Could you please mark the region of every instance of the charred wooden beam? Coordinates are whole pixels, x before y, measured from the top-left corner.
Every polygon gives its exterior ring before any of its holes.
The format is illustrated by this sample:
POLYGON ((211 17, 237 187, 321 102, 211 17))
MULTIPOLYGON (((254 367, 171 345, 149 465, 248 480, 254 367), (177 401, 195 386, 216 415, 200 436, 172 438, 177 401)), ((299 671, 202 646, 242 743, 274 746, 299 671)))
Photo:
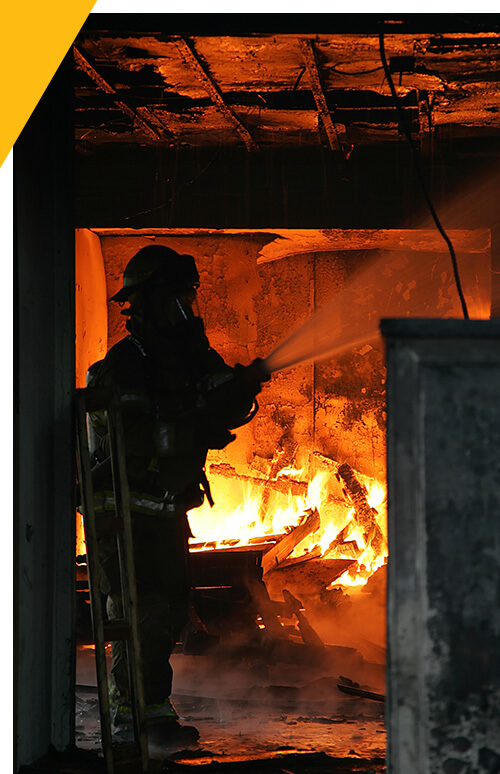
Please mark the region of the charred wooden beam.
POLYGON ((259 613, 267 633, 271 637, 280 639, 288 637, 286 630, 282 625, 278 617, 277 608, 271 599, 265 583, 261 581, 256 581, 249 584, 249 590, 259 613))
POLYGON ((356 566, 356 559, 311 559, 298 565, 288 567, 280 565, 264 575, 264 580, 272 598, 276 599, 280 598, 283 588, 287 588, 294 594, 317 598, 329 588, 350 568, 356 566))
POLYGON ((321 82, 320 74, 314 46, 311 40, 307 39, 302 42, 301 46, 307 71, 310 79, 311 89, 316 103, 317 109, 325 129, 331 149, 335 151, 342 150, 337 133, 337 129, 334 124, 331 117, 326 98, 321 82))
POLYGON ((248 476, 237 473, 234 467, 226 463, 212 463, 209 467, 209 472, 215 474, 241 481, 248 482, 256 486, 263 487, 284 494, 296 496, 304 496, 307 492, 308 485, 307 482, 296 481, 285 476, 278 478, 263 478, 248 476))
POLYGON ((134 110, 121 99, 115 90, 92 66, 81 53, 76 46, 73 46, 73 55, 75 67, 86 74, 100 90, 111 96, 115 105, 126 115, 133 121, 140 123, 147 133, 155 140, 168 139, 172 139, 173 135, 163 123, 145 105, 134 110))
POLYGON ((343 463, 338 468, 338 475, 344 481, 346 492, 354 507, 356 520, 364 531, 364 536, 367 543, 372 545, 377 552, 382 547, 383 537, 381 530, 376 520, 376 511, 368 504, 366 488, 358 481, 352 468, 348 463, 343 463))
POLYGON ((190 543, 190 550, 194 553, 201 551, 214 550, 225 550, 229 549, 233 552, 259 551, 262 554, 283 538, 283 532, 278 534, 269 534, 260 536, 250 537, 246 543, 242 544, 238 538, 223 540, 213 540, 201 541, 190 543))
POLYGON ((319 512, 315 509, 307 515, 305 519, 290 532, 283 537, 279 542, 265 553, 262 558, 262 568, 264 574, 268 572, 279 565, 281 561, 287 558, 298 545, 310 535, 320 528, 321 522, 319 512))
POLYGON ((385 695, 359 687, 358 683, 354 682, 347 678, 340 676, 337 686, 340 691, 348 694, 381 702, 385 702, 385 695))
POLYGON ((249 132, 232 109, 227 105, 219 88, 202 64, 193 47, 184 38, 180 37, 176 41, 177 46, 181 54, 190 66, 194 67, 194 70, 213 102, 228 121, 233 125, 245 144, 248 151, 258 151, 259 149, 249 132))
MULTIPOLYGON (((397 124, 397 112, 393 104, 392 96, 370 91, 351 89, 324 89, 325 99, 329 108, 335 108, 338 123, 343 127, 347 122, 397 124)), ((317 107, 311 92, 307 91, 278 90, 271 92, 266 90, 265 103, 259 89, 250 88, 242 90, 224 91, 224 102, 228 107, 243 108, 260 107, 264 117, 276 112, 287 114, 317 112, 317 107)), ((203 111, 214 104, 209 96, 189 96, 176 92, 168 91, 168 98, 158 86, 158 93, 131 83, 129 87, 134 89, 134 95, 143 105, 150 104, 167 109, 169 113, 183 115, 192 110, 203 111)), ((89 105, 89 109, 98 110, 107 108, 107 100, 89 91, 85 86, 76 86, 76 94, 78 99, 89 105)), ((400 96, 405 112, 413 116, 417 113, 419 102, 417 92, 413 91, 400 96)), ((122 70, 122 81, 125 80, 122 70)))
POLYGON ((250 582, 262 580, 262 568, 261 563, 262 549, 238 551, 230 550, 214 550, 190 552, 191 583, 194 588, 233 586, 247 586, 250 582))
POLYGON ((309 622, 306 616, 304 607, 301 601, 294 596, 289 590, 283 588, 283 597, 289 612, 293 614, 297 618, 299 629, 305 644, 310 644, 322 646, 325 644, 309 622))

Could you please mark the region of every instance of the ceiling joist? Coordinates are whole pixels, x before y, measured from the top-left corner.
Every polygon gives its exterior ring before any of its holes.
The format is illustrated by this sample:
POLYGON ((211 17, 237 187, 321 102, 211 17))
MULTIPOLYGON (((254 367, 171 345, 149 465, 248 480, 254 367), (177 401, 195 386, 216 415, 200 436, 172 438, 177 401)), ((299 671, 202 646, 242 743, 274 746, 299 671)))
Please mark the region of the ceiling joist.
POLYGON ((260 150, 248 130, 243 125, 235 113, 225 102, 221 92, 216 84, 204 67, 193 49, 184 38, 177 38, 176 43, 178 48, 188 65, 192 66, 203 86, 214 103, 229 122, 233 125, 245 144, 248 151, 254 152, 260 150))
POLYGON ((83 56, 76 46, 73 46, 73 54, 75 67, 86 74, 100 90, 111 96, 115 105, 128 117, 133 121, 138 121, 149 136, 156 140, 160 140, 171 139, 173 135, 163 123, 146 107, 142 106, 134 110, 127 105, 119 96, 113 87, 105 81, 102 77, 83 56))
POLYGON ((302 41, 301 46, 304 57, 305 66, 310 79, 311 89, 316 103, 317 109, 323 123, 328 139, 330 147, 333 151, 338 151, 342 150, 337 133, 337 131, 333 123, 321 82, 319 70, 316 55, 312 41, 308 39, 302 41))
MULTIPOLYGON (((253 150, 329 147, 336 164, 349 157, 352 149, 404 141, 392 95, 381 65, 377 34, 314 33, 205 36, 190 32, 150 32, 143 34, 102 30, 88 34, 82 32, 77 41, 75 92, 77 99, 75 127, 76 142, 83 140, 82 147, 110 143, 153 145, 166 142, 173 147, 242 147, 253 150), (120 120, 120 111, 132 120, 120 120)), ((398 89, 398 95, 417 142, 427 149, 432 136, 444 135, 460 142, 474 139, 491 145, 500 134, 500 34, 494 24, 491 32, 436 34, 423 31, 410 34, 401 30, 387 36, 387 59, 398 89)))

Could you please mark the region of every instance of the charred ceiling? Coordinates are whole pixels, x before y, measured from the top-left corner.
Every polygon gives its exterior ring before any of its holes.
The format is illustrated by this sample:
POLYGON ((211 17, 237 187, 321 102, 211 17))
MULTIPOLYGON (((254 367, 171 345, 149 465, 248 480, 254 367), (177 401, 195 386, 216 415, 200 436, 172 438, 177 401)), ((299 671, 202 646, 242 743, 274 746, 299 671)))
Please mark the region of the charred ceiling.
POLYGON ((381 58, 379 33, 383 31, 383 44, 403 113, 415 139, 423 146, 436 130, 445 130, 451 138, 497 138, 500 133, 500 31, 495 15, 471 17, 458 26, 454 15, 437 16, 432 26, 427 15, 416 15, 409 20, 380 21, 368 15, 359 30, 342 15, 317 15, 316 28, 311 27, 311 16, 296 19, 291 31, 285 20, 277 32, 197 32, 195 14, 190 33, 172 23, 158 26, 158 17, 144 13, 140 29, 96 29, 96 21, 85 26, 74 44, 76 107, 76 138, 79 151, 111 143, 187 148, 214 147, 242 148, 251 153, 264 149, 322 147, 349 156, 353 148, 402 140, 401 113, 396 109, 381 58), (144 26, 150 15, 151 30, 144 26), (337 32, 322 32, 336 27, 337 32))

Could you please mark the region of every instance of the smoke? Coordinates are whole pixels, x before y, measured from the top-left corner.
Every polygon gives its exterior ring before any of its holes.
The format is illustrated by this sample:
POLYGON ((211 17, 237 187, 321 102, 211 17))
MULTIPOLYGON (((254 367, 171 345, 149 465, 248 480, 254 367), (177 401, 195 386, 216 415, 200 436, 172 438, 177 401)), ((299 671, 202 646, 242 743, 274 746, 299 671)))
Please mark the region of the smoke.
MULTIPOLYGON (((382 317, 462 317, 461 309, 449 255, 442 253, 414 252, 389 252, 381 253, 373 251, 371 259, 353 275, 345 287, 324 306, 316 310, 307 321, 277 346, 265 361, 264 365, 270 373, 288 368, 302 362, 324 359, 350 348, 380 341, 379 326, 382 317)), ((478 318, 490 317, 491 278, 486 254, 463 254, 459 256, 462 284, 467 297, 470 316, 478 318)))
MULTIPOLYGON (((453 275, 451 257, 443 239, 443 253, 375 253, 369 265, 358 271, 347 286, 276 347, 266 360, 265 365, 270 373, 288 368, 299 363, 333 356, 347 349, 379 340, 379 322, 382 317, 464 317, 453 275), (441 280, 440 287, 435 287, 438 276, 441 280)), ((492 165, 490 157, 484 167, 467 175, 463 171, 460 189, 455 190, 451 181, 436 207, 441 224, 447 232, 452 229, 491 229, 495 238, 499 218, 500 164, 492 165)), ((500 274, 500 259, 493 253, 491 266, 485 254, 457 253, 458 272, 470 319, 486 319, 500 307, 500 282, 492 284, 492 275, 500 274)), ((430 211, 426 208, 406 224, 407 228, 437 230, 430 211)))

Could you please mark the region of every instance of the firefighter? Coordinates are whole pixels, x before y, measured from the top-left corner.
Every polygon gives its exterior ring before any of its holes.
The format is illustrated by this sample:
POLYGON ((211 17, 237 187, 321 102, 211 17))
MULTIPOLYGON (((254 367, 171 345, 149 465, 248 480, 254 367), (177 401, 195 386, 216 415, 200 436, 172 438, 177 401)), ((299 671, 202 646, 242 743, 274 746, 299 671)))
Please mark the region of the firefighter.
MULTIPOLYGON (((236 437, 231 431, 251 420, 257 409, 256 396, 269 376, 258 358, 249 366, 229 367, 209 345, 195 300, 200 278, 192 255, 182 255, 165 246, 150 245, 139 250, 126 265, 122 288, 111 300, 124 305, 128 335, 111 348, 104 360, 92 367, 89 387, 118 387, 123 418, 138 597, 138 614, 149 740, 192 744, 199 737, 196 728, 181 725, 170 699, 172 683, 171 652, 188 619, 190 588, 188 558, 188 510, 200 506, 206 497, 213 504, 204 468, 208 449, 222 449, 236 437)), ((114 738, 125 742, 133 737, 126 648, 122 641, 113 642, 110 696, 114 738)), ((102 525, 114 512, 114 500, 109 463, 107 426, 101 415, 92 415, 92 427, 97 440, 93 467, 96 514, 102 525)), ((103 536, 98 543, 109 619, 120 619, 122 611, 117 552, 115 538, 103 536)))

